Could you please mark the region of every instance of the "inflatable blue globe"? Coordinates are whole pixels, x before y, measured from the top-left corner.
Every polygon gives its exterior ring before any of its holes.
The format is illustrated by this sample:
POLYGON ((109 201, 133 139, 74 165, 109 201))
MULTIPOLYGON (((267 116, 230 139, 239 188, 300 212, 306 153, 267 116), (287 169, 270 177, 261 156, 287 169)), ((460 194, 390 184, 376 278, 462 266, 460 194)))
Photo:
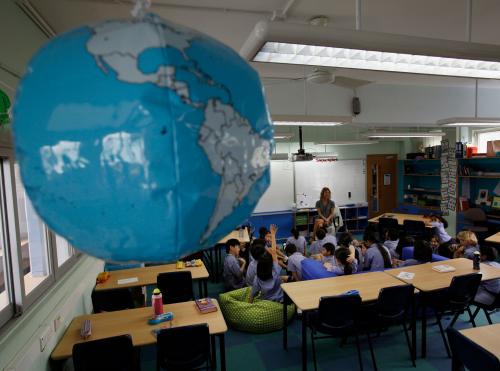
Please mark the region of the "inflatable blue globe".
POLYGON ((49 227, 79 249, 91 255, 111 261, 171 261, 213 245, 249 216, 269 183, 269 167, 272 142, 272 129, 258 74, 231 49, 217 41, 195 31, 170 23, 152 13, 141 19, 108 21, 76 29, 53 39, 34 56, 20 85, 14 110, 14 132, 16 153, 26 191, 36 210, 49 227))

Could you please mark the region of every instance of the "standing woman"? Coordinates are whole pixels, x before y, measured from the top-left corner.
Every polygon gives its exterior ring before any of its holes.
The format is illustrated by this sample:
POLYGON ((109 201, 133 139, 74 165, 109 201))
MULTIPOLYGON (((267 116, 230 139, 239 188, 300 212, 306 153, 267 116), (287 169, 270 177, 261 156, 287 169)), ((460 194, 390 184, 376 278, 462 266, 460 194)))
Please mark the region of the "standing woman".
POLYGON ((332 224, 334 218, 335 204, 331 199, 331 192, 328 187, 324 187, 321 191, 320 195, 320 199, 316 203, 316 208, 318 213, 318 217, 315 221, 313 233, 316 237, 316 231, 320 228, 326 228, 332 224))

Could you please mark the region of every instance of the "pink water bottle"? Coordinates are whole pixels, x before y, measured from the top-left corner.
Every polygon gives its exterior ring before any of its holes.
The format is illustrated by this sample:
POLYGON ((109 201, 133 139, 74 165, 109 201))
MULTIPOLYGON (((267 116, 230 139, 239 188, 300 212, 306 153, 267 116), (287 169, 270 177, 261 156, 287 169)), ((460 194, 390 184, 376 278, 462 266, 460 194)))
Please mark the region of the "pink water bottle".
POLYGON ((152 299, 152 305, 155 317, 156 316, 163 314, 163 306, 162 295, 161 291, 157 288, 155 288, 153 292, 152 299))

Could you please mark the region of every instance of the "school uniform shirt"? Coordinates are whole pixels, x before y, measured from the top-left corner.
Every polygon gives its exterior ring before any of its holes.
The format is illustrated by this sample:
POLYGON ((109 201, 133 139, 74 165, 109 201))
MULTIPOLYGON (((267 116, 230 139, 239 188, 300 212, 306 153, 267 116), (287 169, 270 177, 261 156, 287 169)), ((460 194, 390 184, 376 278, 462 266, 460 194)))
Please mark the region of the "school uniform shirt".
POLYGON ((399 242, 399 239, 394 241, 390 240, 386 240, 383 245, 383 246, 387 248, 390 254, 390 257, 393 258, 397 259, 399 258, 399 254, 396 252, 396 248, 399 242))
POLYGON ((261 280, 256 274, 252 287, 251 292, 252 297, 255 297, 260 291, 261 295, 260 299, 279 302, 283 302, 283 292, 280 286, 281 284, 280 274, 281 272, 281 268, 277 262, 274 262, 273 265, 272 278, 265 281, 261 280))
POLYGON ((254 260, 250 261, 250 262, 247 269, 246 278, 245 278, 247 286, 251 287, 253 284, 256 274, 257 265, 257 261, 256 260, 252 258, 254 260))
POLYGON ((464 257, 469 259, 473 259, 474 255, 474 252, 480 252, 479 245, 472 246, 474 245, 469 245, 465 247, 464 252, 464 257))
POLYGON ((330 266, 335 266, 336 264, 336 260, 334 255, 330 255, 328 256, 323 256, 322 261, 323 265, 328 264, 332 265, 330 266))
POLYGON ((226 289, 236 289, 241 288, 245 286, 245 282, 243 278, 243 274, 240 270, 239 262, 235 256, 231 254, 227 254, 224 263, 224 269, 223 273, 224 281, 226 289))
MULTIPOLYGON (((491 305, 495 301, 496 297, 500 292, 500 279, 490 280, 481 282, 476 295, 474 301, 487 305, 491 305)), ((482 263, 489 265, 498 269, 500 269, 500 264, 496 262, 492 261, 483 261, 482 263)))
MULTIPOLYGON (((344 269, 345 268, 344 266, 340 264, 337 264, 333 267, 332 272, 334 273, 338 276, 343 275, 345 274, 344 269)), ((356 273, 358 270, 358 264, 357 259, 353 259, 355 260, 351 263, 352 269, 352 274, 356 273)))
POLYGON ((287 266, 287 270, 291 272, 296 272, 300 280, 302 278, 301 273, 301 263, 305 258, 301 253, 297 252, 295 252, 295 253, 288 257, 287 266))
POLYGON ((321 241, 323 240, 315 240, 310 246, 310 251, 309 249, 310 255, 314 255, 322 253, 321 252, 321 248, 322 246, 321 241))
POLYGON ((327 234, 321 241, 321 246, 322 246, 326 243, 331 243, 335 246, 337 246, 337 240, 335 236, 331 234, 327 234))
MULTIPOLYGON (((373 271, 381 271, 385 269, 384 265, 384 261, 383 257, 376 244, 372 244, 367 250, 364 259, 364 270, 373 271)), ((390 253, 387 248, 383 247, 387 252, 390 256, 390 253)))
POLYGON ((440 244, 448 242, 452 239, 451 238, 445 229, 443 223, 436 221, 435 222, 431 222, 431 226, 433 226, 436 230, 437 235, 440 243, 442 243, 440 244))
POLYGON ((304 236, 299 236, 298 239, 296 239, 292 236, 287 239, 286 244, 290 244, 290 243, 296 246, 297 247, 297 251, 304 255, 305 255, 306 249, 306 240, 304 236))

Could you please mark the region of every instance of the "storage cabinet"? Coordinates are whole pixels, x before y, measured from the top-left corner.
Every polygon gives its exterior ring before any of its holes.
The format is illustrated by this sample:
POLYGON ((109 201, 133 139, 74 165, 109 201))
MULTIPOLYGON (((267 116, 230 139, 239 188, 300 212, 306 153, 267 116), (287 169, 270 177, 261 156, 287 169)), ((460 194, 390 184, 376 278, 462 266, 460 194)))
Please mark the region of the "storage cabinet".
POLYGON ((432 211, 436 211, 440 209, 441 195, 441 181, 440 172, 441 164, 439 159, 422 159, 420 160, 401 160, 400 163, 402 179, 399 183, 401 188, 399 194, 399 199, 400 207, 417 207, 421 209, 432 211))

